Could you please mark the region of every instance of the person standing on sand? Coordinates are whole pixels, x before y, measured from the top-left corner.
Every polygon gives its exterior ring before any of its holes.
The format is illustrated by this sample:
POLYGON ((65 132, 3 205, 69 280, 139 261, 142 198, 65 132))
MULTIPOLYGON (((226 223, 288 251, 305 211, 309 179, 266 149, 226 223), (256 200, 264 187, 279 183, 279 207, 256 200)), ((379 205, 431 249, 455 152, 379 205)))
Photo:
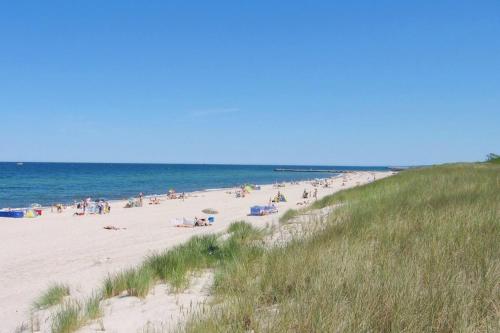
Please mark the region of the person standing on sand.
POLYGON ((143 205, 143 192, 140 192, 139 195, 139 204, 141 208, 143 205))
POLYGON ((315 188, 313 196, 316 201, 317 199, 317 191, 318 193, 317 188, 315 188))

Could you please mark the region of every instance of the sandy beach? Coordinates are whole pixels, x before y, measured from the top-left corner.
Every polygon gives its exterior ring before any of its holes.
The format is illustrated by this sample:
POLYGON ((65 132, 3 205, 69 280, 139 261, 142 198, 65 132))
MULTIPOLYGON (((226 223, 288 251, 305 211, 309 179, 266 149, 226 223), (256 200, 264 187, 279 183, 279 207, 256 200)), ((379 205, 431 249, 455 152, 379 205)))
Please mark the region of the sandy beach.
MULTIPOLYGON (((52 282, 66 283, 70 286, 72 295, 87 294, 97 287, 106 275, 138 264, 149 254, 182 243, 194 235, 224 231, 233 221, 244 220, 256 226, 262 226, 277 222, 280 216, 290 208, 301 208, 297 203, 303 201, 302 194, 303 190, 312 191, 316 188, 309 182, 299 182, 278 188, 266 184, 243 198, 235 198, 235 189, 226 189, 189 193, 186 200, 177 199, 171 200, 162 197, 160 205, 149 205, 146 198, 143 207, 124 208, 126 201, 111 202, 111 214, 98 215, 72 216, 76 209, 68 208, 61 213, 56 213, 46 210, 41 217, 33 219, 10 219, 4 218, 0 220, 0 233, 2 237, 0 250, 0 332, 13 332, 22 322, 27 320, 32 302, 52 282), (214 208, 219 212, 213 225, 208 227, 186 228, 175 227, 171 221, 178 218, 206 217, 201 211, 206 208, 214 208), (275 196, 279 189, 286 197, 288 201, 277 204, 280 213, 261 217, 247 216, 252 205, 266 205, 271 197, 275 196), (116 227, 120 230, 107 230, 102 227, 110 225, 116 227)), ((343 189, 367 183, 391 175, 391 172, 355 172, 331 179, 329 187, 317 187, 318 199, 343 189)))

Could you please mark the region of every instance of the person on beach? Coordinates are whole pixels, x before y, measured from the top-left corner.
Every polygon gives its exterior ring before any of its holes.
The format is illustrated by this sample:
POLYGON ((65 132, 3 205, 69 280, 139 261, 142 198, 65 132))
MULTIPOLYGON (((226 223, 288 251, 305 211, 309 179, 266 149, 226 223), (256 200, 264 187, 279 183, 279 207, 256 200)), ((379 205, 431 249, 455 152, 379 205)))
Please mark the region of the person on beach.
POLYGON ((207 224, 206 219, 202 219, 202 218, 195 217, 194 220, 194 226, 204 226, 208 225, 208 222, 207 224))
POLYGON ((142 207, 143 205, 143 196, 144 198, 143 192, 140 192, 139 195, 139 206, 142 207))
POLYGON ((317 192, 318 192, 316 188, 315 188, 313 196, 316 201, 317 199, 317 192))
POLYGON ((62 204, 55 204, 56 212, 58 213, 62 213, 63 208, 62 204))

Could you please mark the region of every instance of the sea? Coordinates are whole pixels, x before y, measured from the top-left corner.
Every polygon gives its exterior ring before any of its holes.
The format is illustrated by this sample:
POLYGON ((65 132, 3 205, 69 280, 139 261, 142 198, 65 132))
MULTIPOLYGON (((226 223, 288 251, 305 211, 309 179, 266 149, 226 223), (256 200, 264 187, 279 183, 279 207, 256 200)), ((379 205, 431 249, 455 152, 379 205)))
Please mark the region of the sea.
POLYGON ((274 169, 354 170, 377 171, 388 170, 388 167, 342 166, 246 165, 198 164, 137 164, 115 163, 76 163, 0 162, 0 208, 15 208, 28 207, 34 204, 48 206, 58 203, 70 204, 88 197, 108 200, 123 199, 135 196, 142 192, 146 195, 158 195, 167 193, 171 188, 179 192, 187 192, 235 187, 248 183, 259 185, 331 177, 336 175, 328 172, 279 172, 274 169))

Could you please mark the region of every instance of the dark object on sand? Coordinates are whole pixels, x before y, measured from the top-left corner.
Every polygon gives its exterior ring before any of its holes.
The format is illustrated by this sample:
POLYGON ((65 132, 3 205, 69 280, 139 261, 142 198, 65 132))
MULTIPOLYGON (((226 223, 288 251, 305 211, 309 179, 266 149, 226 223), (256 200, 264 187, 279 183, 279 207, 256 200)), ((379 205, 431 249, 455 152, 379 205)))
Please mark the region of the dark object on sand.
POLYGON ((103 229, 112 230, 126 230, 126 228, 121 228, 111 225, 106 225, 108 226, 104 226, 103 229))

